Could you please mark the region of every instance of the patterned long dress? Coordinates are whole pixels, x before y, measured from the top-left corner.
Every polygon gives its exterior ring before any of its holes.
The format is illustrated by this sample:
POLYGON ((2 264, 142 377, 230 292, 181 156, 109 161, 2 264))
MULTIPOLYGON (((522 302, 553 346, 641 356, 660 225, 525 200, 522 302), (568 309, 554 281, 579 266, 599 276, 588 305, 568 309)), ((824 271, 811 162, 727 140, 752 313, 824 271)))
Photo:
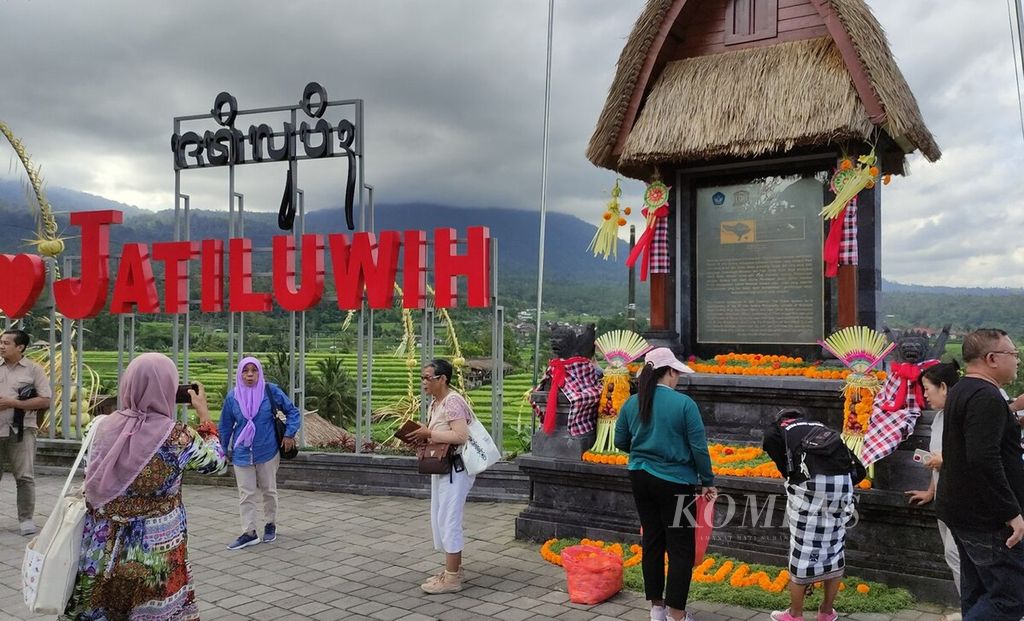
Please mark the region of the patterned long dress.
POLYGON ((204 474, 224 474, 227 468, 224 452, 216 435, 205 431, 198 432, 182 423, 177 423, 168 438, 124 493, 97 511, 90 507, 85 520, 81 559, 73 595, 61 621, 187 621, 199 619, 199 609, 193 589, 191 568, 187 554, 187 520, 181 496, 181 480, 185 470, 194 470, 204 474))

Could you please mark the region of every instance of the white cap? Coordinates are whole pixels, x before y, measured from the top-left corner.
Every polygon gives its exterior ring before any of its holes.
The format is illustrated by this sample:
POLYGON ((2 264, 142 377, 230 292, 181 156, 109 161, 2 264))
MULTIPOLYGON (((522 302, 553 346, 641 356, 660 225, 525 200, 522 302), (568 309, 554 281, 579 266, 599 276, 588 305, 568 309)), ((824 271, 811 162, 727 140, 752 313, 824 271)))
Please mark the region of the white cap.
POLYGON ((663 347, 653 349, 645 354, 645 364, 652 364, 655 369, 659 369, 668 366, 682 373, 695 373, 692 369, 685 364, 678 360, 671 350, 663 347))

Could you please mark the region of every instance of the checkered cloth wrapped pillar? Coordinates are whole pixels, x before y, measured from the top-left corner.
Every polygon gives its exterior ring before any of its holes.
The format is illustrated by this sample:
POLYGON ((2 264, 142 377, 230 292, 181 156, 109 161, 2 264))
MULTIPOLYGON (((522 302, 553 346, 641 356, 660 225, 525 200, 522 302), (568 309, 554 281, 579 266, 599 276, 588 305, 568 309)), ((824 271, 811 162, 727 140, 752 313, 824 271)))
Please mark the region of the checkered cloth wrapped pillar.
POLYGON ((837 217, 830 222, 829 231, 823 246, 823 260, 825 264, 824 275, 829 278, 837 277, 839 265, 857 265, 858 261, 857 236, 857 200, 855 196, 837 217))
MULTIPOLYGON (((598 407, 602 389, 602 384, 597 368, 590 359, 582 357, 574 357, 567 359, 552 359, 540 383, 532 392, 537 392, 547 381, 551 380, 547 398, 549 403, 556 404, 559 390, 563 393, 569 402, 568 430, 571 437, 584 435, 596 429, 598 407)), ((543 425, 546 421, 553 426, 554 408, 551 408, 551 418, 547 418, 548 413, 540 408, 531 399, 531 406, 543 425)))
POLYGON ((842 237, 840 242, 839 259, 839 265, 858 265, 858 250, 857 239, 858 231, 857 218, 858 200, 856 197, 847 205, 845 217, 843 219, 842 237))
POLYGON ((661 273, 670 273, 670 261, 668 237, 668 219, 666 214, 666 217, 658 217, 655 222, 655 226, 651 246, 650 273, 654 274, 661 273))

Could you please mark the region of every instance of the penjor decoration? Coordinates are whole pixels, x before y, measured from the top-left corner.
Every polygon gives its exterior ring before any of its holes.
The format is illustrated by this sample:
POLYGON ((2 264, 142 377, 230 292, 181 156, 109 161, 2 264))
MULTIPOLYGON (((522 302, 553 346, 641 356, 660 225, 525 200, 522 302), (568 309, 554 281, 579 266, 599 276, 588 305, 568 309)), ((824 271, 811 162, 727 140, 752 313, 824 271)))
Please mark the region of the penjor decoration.
POLYGON ((590 450, 596 453, 620 452, 614 446, 616 420, 620 409, 630 395, 630 377, 627 365, 641 356, 651 349, 651 345, 640 335, 628 330, 617 330, 601 335, 595 342, 596 350, 601 353, 606 363, 602 380, 602 388, 598 408, 597 437, 594 445, 590 450))
POLYGON ((668 245, 668 201, 670 188, 661 181, 657 180, 649 184, 644 194, 645 207, 642 211, 647 223, 646 229, 631 252, 626 262, 627 267, 633 268, 637 261, 641 259, 640 280, 646 282, 648 273, 666 273, 670 272, 668 245))
POLYGON ((843 390, 844 400, 844 422, 841 436, 846 444, 855 454, 859 454, 870 421, 873 399, 882 386, 874 370, 895 347, 896 343, 889 343, 885 335, 865 326, 852 326, 834 333, 827 339, 818 343, 845 364, 852 371, 846 376, 843 390))
POLYGON ((605 261, 610 257, 617 259, 618 229, 626 224, 626 220, 623 215, 629 216, 631 212, 631 207, 621 208, 619 202, 621 191, 618 179, 611 191, 611 198, 607 204, 603 216, 603 220, 599 225, 593 239, 588 247, 595 257, 601 256, 605 261))

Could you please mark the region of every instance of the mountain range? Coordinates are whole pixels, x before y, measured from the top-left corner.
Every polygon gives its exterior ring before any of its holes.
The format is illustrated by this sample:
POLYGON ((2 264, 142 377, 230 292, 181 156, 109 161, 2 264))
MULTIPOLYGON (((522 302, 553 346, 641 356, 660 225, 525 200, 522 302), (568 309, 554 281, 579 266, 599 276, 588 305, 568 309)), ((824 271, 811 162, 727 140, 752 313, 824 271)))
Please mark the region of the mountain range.
MULTIPOLYGON (((438 227, 453 227, 462 232, 469 225, 487 226, 498 243, 499 299, 512 308, 525 309, 535 304, 539 221, 537 212, 486 207, 462 208, 426 203, 378 205, 375 215, 376 230, 422 229, 431 232, 438 227)), ((626 305, 627 271, 623 263, 629 246, 620 240, 618 261, 597 259, 586 250, 596 226, 572 215, 552 212, 547 216, 545 267, 545 309, 558 308, 567 313, 616 314, 626 305)), ((999 325, 1024 332, 1024 320, 1017 318, 1024 303, 1024 289, 997 288, 933 287, 882 280, 882 312, 890 325, 939 327, 947 322, 964 329, 981 325, 999 325)), ((173 239, 173 209, 153 212, 85 193, 61 188, 48 188, 47 193, 63 233, 69 237, 69 254, 77 254, 76 231, 68 229, 68 212, 87 210, 118 209, 125 213, 124 223, 110 229, 113 248, 130 241, 149 243, 173 239)), ((17 181, 0 180, 0 214, 6 226, 0 227, 0 249, 8 253, 27 250, 26 240, 33 236, 34 220, 26 205, 25 187, 17 181)), ((220 211, 195 210, 190 214, 193 238, 228 238, 227 213, 220 211)), ((257 248, 269 246, 272 236, 279 234, 276 213, 246 212, 245 233, 257 248)), ((306 214, 306 231, 312 233, 346 232, 342 209, 322 209, 306 214)), ((640 315, 645 314, 649 296, 642 283, 638 283, 636 298, 640 315)), ((267 269, 267 257, 256 255, 257 269, 267 269)))
MULTIPOLYGON (((469 225, 487 226, 498 247, 499 298, 508 295, 524 300, 535 297, 539 242, 539 217, 536 212, 488 207, 462 208, 427 203, 379 204, 374 211, 376 231, 414 229, 427 231, 429 242, 436 227, 453 227, 462 235, 469 225)), ((594 225, 574 216, 550 211, 546 218, 544 287, 551 286, 553 293, 571 300, 575 289, 588 292, 598 308, 591 304, 577 312, 597 312, 612 299, 615 312, 626 305, 627 270, 623 262, 628 253, 628 243, 619 240, 617 261, 597 259, 586 249, 596 230, 594 225)), ((77 231, 69 228, 68 213, 77 211, 115 209, 124 212, 124 222, 111 228, 111 244, 115 249, 128 242, 149 242, 173 240, 174 209, 153 212, 85 193, 61 188, 47 188, 47 196, 63 234, 68 237, 68 255, 78 254, 77 231)), ((27 250, 25 241, 33 236, 34 219, 27 207, 24 185, 15 181, 0 180, 0 214, 6 226, 0 228, 0 248, 9 253, 27 250)), ((246 211, 244 231, 256 249, 269 247, 273 236, 281 234, 275 213, 246 211)), ((223 211, 191 210, 190 220, 193 239, 228 238, 227 212, 223 211)), ((305 232, 322 234, 347 232, 343 209, 327 208, 306 213, 305 232)), ((641 307, 646 306, 646 289, 638 286, 637 297, 641 307)), ((267 260, 257 255, 254 259, 258 269, 267 260)))

